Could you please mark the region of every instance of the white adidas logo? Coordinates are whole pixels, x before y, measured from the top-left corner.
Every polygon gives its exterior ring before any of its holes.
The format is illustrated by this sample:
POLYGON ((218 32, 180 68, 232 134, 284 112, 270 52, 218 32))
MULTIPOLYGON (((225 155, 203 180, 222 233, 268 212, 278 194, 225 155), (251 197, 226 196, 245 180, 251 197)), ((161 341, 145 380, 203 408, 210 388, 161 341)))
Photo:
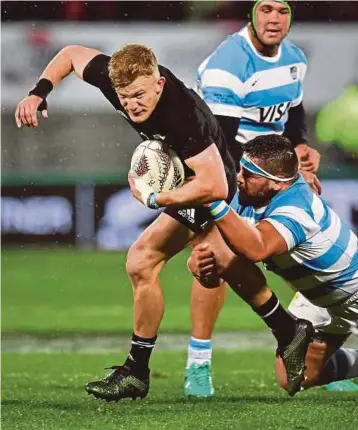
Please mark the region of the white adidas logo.
POLYGON ((190 223, 194 224, 195 222, 195 209, 182 209, 184 210, 179 210, 178 213, 183 217, 189 221, 190 223))

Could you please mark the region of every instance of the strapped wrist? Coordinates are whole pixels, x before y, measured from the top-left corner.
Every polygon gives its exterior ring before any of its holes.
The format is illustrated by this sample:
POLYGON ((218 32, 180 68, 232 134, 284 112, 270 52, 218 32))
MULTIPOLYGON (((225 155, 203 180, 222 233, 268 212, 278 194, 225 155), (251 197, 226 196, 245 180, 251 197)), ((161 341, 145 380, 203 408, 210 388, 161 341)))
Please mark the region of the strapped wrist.
POLYGON ((47 98, 48 94, 52 91, 54 87, 51 81, 45 78, 43 78, 38 81, 33 89, 29 91, 28 95, 34 95, 40 97, 44 100, 47 98))
POLYGON ((159 205, 157 204, 156 199, 157 193, 153 192, 149 194, 147 199, 146 206, 151 209, 159 209, 159 205))
POLYGON ((211 215, 214 220, 217 221, 221 219, 223 217, 229 212, 230 208, 230 206, 224 201, 216 201, 211 204, 208 208, 211 215))

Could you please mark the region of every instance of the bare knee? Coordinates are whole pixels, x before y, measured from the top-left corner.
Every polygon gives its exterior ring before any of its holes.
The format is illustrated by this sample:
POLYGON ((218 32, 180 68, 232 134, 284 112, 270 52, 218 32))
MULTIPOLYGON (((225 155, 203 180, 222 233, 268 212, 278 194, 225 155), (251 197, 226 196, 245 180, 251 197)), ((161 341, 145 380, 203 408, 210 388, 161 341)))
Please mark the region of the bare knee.
POLYGON ((156 279, 161 268, 164 263, 160 265, 162 262, 154 250, 147 244, 143 243, 139 241, 132 245, 127 254, 126 267, 126 271, 128 275, 131 279, 133 286, 136 287, 139 283, 144 282, 151 282, 156 279))

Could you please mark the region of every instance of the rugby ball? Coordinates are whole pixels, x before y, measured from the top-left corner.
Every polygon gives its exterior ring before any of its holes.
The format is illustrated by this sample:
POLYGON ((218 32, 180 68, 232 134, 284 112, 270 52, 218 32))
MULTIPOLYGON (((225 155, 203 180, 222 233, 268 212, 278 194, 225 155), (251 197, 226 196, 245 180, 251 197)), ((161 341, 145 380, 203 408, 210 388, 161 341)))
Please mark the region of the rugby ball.
POLYGON ((169 191, 184 184, 185 176, 184 167, 182 162, 176 153, 168 147, 163 141, 155 140, 148 140, 141 143, 135 150, 132 156, 131 163, 131 171, 141 178, 156 192, 169 191))

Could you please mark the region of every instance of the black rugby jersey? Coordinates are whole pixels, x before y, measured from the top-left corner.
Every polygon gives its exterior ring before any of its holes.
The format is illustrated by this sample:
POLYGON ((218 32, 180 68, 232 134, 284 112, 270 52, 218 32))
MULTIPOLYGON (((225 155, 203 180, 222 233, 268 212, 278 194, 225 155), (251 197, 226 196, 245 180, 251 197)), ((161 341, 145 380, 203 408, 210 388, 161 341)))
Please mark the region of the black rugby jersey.
MULTIPOLYGON (((228 200, 236 193, 236 177, 234 161, 229 152, 224 135, 216 119, 206 104, 192 89, 188 89, 169 69, 159 65, 160 75, 166 78, 166 80, 162 94, 158 103, 150 117, 142 123, 138 124, 133 122, 127 115, 119 100, 117 95, 111 84, 109 76, 108 67, 110 56, 99 54, 88 63, 83 72, 83 80, 100 89, 103 94, 116 109, 121 112, 128 122, 141 136, 143 140, 163 138, 165 143, 176 152, 182 161, 199 154, 213 143, 215 143, 222 157, 229 187, 228 200)), ((187 176, 193 175, 193 172, 184 164, 187 176)))

